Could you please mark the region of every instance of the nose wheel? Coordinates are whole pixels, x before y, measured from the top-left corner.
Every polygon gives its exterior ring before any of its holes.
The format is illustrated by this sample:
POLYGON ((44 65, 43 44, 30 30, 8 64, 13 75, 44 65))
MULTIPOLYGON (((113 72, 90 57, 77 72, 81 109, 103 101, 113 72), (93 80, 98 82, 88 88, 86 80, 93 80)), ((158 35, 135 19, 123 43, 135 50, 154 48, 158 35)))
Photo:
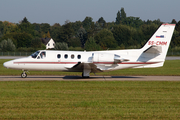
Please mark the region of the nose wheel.
POLYGON ((27 76, 26 72, 24 70, 23 73, 21 75, 22 78, 26 78, 27 76))

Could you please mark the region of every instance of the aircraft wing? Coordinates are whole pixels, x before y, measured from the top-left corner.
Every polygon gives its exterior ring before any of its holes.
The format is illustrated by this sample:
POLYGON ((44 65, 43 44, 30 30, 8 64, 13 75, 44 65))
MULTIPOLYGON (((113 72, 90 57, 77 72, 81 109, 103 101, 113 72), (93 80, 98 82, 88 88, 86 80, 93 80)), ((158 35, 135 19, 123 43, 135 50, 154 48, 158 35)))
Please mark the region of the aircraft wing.
POLYGON ((82 72, 86 71, 95 73, 98 72, 103 72, 105 70, 110 70, 118 66, 118 62, 119 63, 126 61, 129 61, 129 59, 125 59, 119 56, 120 55, 105 53, 93 53, 92 57, 91 58, 90 60, 89 58, 89 62, 79 62, 72 67, 68 67, 66 68, 70 71, 82 72))
POLYGON ((98 68, 97 67, 94 63, 83 63, 79 62, 71 68, 66 68, 68 69, 70 69, 68 70, 73 72, 74 71, 79 72, 83 72, 84 69, 92 70, 90 71, 94 73, 99 72, 104 72, 98 68))

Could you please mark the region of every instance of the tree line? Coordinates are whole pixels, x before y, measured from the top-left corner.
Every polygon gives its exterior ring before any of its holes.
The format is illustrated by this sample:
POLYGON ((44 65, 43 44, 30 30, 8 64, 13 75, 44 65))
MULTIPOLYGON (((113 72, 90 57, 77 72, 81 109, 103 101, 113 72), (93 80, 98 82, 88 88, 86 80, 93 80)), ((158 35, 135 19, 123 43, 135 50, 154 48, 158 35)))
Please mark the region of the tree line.
MULTIPOLYGON (((7 21, 0 21, 0 51, 24 51, 31 52, 35 51, 39 49, 45 49, 45 45, 42 45, 41 38, 52 38, 56 42, 58 46, 62 46, 64 44, 69 47, 62 47, 71 50, 98 50, 115 49, 138 48, 142 47, 158 28, 163 22, 160 21, 160 19, 152 21, 150 20, 144 21, 137 17, 127 17, 124 8, 121 8, 117 13, 115 21, 111 22, 106 22, 102 16, 95 23, 91 17, 87 17, 82 21, 71 22, 68 20, 62 25, 56 23, 52 26, 47 23, 40 23, 42 24, 34 23, 30 23, 26 17, 19 23, 11 23, 7 21), (58 44, 63 43, 62 45, 58 44)), ((173 36, 171 44, 171 48, 180 47, 180 20, 178 23, 174 18, 170 23, 176 24, 176 27, 173 36)), ((61 48, 55 47, 59 50, 61 48)))

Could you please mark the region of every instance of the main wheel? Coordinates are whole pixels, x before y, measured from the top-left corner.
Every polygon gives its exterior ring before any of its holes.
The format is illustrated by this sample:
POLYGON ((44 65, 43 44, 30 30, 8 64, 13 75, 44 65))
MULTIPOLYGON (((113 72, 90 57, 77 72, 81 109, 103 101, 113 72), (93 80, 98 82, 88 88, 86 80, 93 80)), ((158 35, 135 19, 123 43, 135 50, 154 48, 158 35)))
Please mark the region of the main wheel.
POLYGON ((89 78, 89 76, 84 76, 82 72, 82 78, 89 78))
POLYGON ((24 71, 21 75, 22 78, 26 78, 27 76, 27 75, 24 71))

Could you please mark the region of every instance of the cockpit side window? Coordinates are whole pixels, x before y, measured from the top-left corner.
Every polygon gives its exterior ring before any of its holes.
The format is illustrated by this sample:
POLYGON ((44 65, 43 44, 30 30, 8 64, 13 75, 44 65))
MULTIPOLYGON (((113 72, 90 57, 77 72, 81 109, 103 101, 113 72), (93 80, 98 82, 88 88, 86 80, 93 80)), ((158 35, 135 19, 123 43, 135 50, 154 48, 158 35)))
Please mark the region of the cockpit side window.
POLYGON ((40 56, 41 58, 42 59, 46 57, 46 52, 41 52, 40 56))
POLYGON ((31 55, 32 58, 36 58, 38 56, 39 52, 40 51, 37 51, 31 55))

